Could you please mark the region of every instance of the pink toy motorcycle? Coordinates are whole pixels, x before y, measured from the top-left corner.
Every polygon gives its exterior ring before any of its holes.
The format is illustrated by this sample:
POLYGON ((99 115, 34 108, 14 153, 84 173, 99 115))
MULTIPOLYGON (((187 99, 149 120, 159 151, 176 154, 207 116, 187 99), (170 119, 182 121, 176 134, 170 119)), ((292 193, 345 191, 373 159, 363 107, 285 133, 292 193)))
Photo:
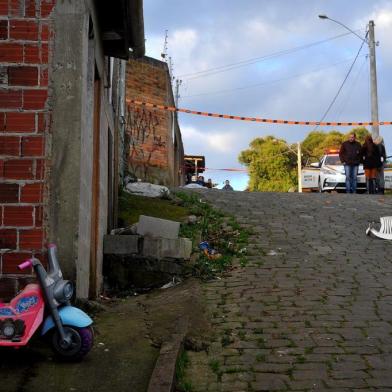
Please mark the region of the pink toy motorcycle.
POLYGON ((70 305, 74 290, 72 283, 63 279, 62 273, 57 258, 57 247, 52 244, 48 246, 48 272, 44 268, 39 260, 33 257, 19 265, 19 269, 33 268, 39 284, 29 284, 14 298, 8 304, 0 303, 0 347, 4 346, 17 348, 26 345, 39 328, 42 336, 50 334, 50 339, 54 353, 67 360, 78 360, 85 356, 91 349, 93 344, 93 338, 92 319, 81 310, 70 305))

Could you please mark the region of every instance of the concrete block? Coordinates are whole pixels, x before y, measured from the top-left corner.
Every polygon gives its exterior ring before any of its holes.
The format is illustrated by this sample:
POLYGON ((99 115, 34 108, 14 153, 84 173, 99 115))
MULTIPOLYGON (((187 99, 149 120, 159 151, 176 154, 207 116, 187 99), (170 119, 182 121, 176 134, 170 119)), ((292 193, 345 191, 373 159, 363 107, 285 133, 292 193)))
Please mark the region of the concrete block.
POLYGON ((103 248, 104 254, 124 255, 135 254, 139 253, 139 241, 140 235, 105 235, 104 237, 103 248))
POLYGON ((161 238, 145 237, 143 243, 143 248, 142 252, 143 256, 152 257, 158 259, 166 258, 183 259, 187 260, 190 259, 192 248, 192 241, 186 238, 169 239, 165 238, 161 238))
POLYGON ((180 227, 180 223, 178 222, 157 218, 152 217, 148 216, 140 215, 138 224, 137 225, 137 234, 145 236, 160 237, 170 239, 178 239, 178 236, 180 227))

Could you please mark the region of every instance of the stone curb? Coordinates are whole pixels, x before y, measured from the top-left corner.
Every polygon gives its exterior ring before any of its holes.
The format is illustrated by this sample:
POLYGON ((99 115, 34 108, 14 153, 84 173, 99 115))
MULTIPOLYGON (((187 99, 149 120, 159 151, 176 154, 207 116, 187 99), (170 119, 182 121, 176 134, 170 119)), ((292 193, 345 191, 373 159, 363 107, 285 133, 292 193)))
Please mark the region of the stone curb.
POLYGON ((147 392, 173 392, 175 385, 175 373, 177 360, 182 349, 184 340, 188 329, 188 319, 180 320, 179 324, 178 333, 172 335, 170 339, 162 345, 158 358, 151 376, 147 392))

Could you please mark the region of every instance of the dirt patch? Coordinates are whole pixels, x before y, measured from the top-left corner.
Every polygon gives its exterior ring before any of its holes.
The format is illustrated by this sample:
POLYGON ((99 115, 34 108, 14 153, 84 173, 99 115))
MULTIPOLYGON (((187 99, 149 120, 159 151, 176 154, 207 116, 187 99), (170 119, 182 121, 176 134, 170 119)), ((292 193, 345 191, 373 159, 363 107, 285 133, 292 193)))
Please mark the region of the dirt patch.
POLYGON ((180 285, 166 290, 156 290, 148 294, 105 303, 107 309, 94 317, 95 327, 95 344, 93 350, 82 362, 74 364, 62 363, 55 359, 50 349, 41 339, 37 339, 24 349, 16 350, 0 350, 0 374, 1 380, 0 391, 8 391, 27 392, 39 390, 74 391, 88 391, 101 392, 110 390, 140 392, 145 392, 159 352, 160 345, 176 330, 179 320, 188 317, 191 337, 208 336, 209 325, 204 316, 204 308, 200 283, 195 280, 190 280, 180 285))

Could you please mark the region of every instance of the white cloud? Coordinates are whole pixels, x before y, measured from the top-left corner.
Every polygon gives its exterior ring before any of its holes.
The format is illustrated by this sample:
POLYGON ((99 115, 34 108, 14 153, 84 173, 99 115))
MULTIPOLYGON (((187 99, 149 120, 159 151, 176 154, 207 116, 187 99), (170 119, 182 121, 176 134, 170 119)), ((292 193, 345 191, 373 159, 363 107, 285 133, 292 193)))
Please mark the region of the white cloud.
MULTIPOLYGON (((174 66, 174 74, 179 74, 189 72, 190 69, 193 69, 193 64, 196 57, 194 53, 199 43, 199 33, 194 29, 186 28, 184 29, 179 29, 172 31, 168 31, 168 56, 172 58, 172 62, 174 66)), ((162 36, 152 35, 147 37, 146 46, 146 55, 162 60, 161 54, 163 53, 164 47, 164 33, 162 36)))
MULTIPOLYGON (((337 0, 294 0, 295 7, 288 6, 288 0, 248 0, 245 8, 242 2, 219 0, 200 0, 196 2, 146 0, 146 7, 150 7, 150 17, 154 17, 153 32, 146 34, 148 54, 159 59, 163 48, 165 29, 169 29, 168 50, 174 61, 174 75, 178 76, 258 57, 323 40, 347 32, 340 26, 331 22, 318 20, 317 15, 324 13, 340 21, 362 35, 369 20, 374 20, 376 25, 376 40, 381 41, 377 51, 377 58, 380 114, 383 120, 388 121, 391 106, 390 73, 392 62, 391 38, 392 32, 392 0, 356 0, 355 5, 337 0)), ((180 93, 185 99, 180 99, 180 107, 211 112, 282 119, 319 120, 328 107, 345 77, 360 44, 356 36, 349 35, 256 64, 188 81, 184 75, 180 93), (189 96, 231 89, 230 92, 185 98, 189 96), (236 88, 255 85, 248 89, 236 88), (345 59, 349 61, 337 64, 345 59)), ((208 167, 238 167, 237 155, 254 137, 272 134, 290 141, 302 140, 313 127, 270 126, 185 115, 180 115, 180 122, 186 153, 205 155, 208 167)), ((326 120, 364 121, 369 119, 369 79, 367 61, 362 56, 357 62, 341 93, 328 115, 326 120)))
MULTIPOLYGON (((227 153, 231 152, 236 151, 236 146, 238 145, 238 141, 241 137, 239 135, 232 132, 211 132, 205 133, 196 129, 196 128, 188 126, 182 126, 181 130, 183 141, 187 152, 187 148, 197 146, 200 148, 199 154, 202 154, 206 148, 211 151, 215 151, 221 153, 227 153)), ((194 151, 191 153, 195 153, 198 151, 194 151)))

